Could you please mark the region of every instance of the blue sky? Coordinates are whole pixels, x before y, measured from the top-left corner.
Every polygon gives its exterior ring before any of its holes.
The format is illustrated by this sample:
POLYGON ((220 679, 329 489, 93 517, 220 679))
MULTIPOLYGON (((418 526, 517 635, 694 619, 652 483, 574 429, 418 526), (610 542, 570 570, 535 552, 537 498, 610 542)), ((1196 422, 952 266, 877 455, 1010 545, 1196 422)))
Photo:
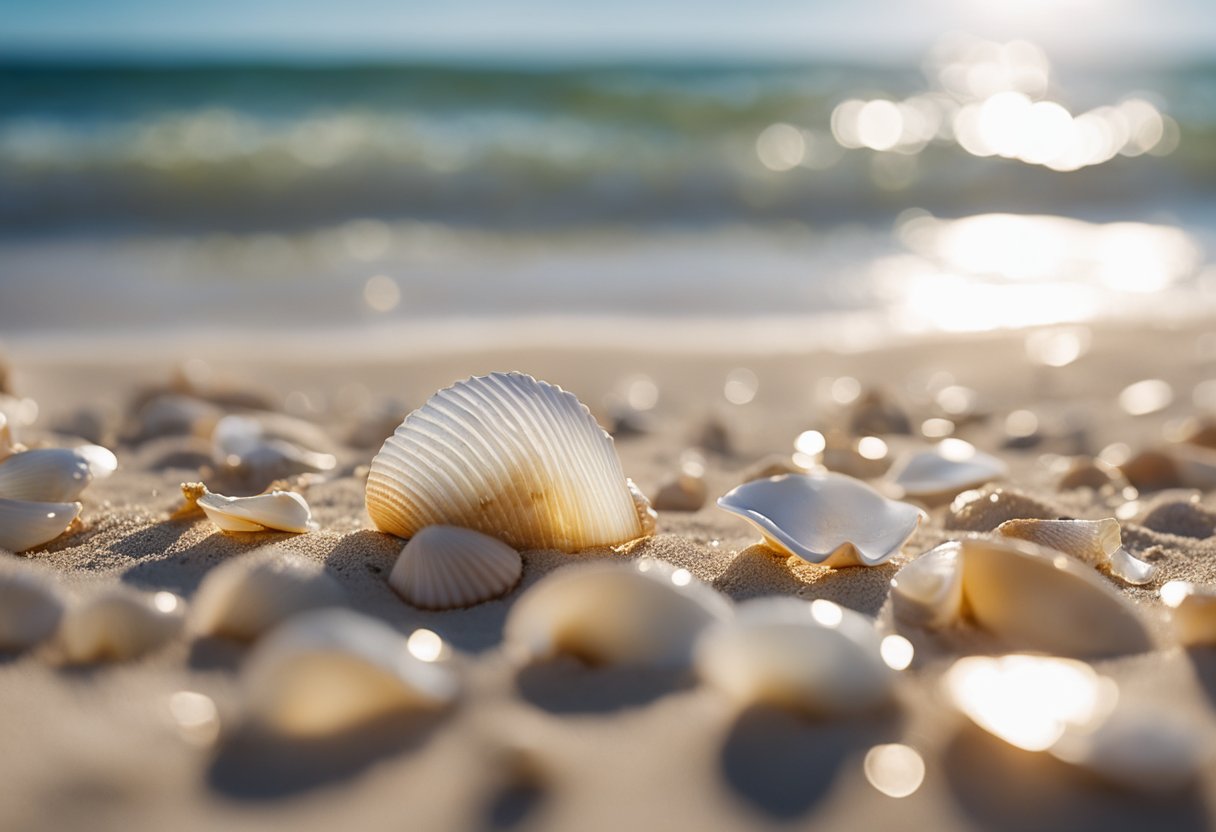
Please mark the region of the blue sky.
POLYGON ((618 58, 641 57, 769 57, 782 59, 823 56, 903 58, 916 56, 943 31, 960 30, 997 38, 1027 37, 1061 56, 1114 61, 1179 55, 1216 58, 1216 0, 765 0, 726 2, 719 0, 611 0, 595 3, 549 0, 454 0, 426 3, 409 0, 213 0, 193 3, 176 0, 0 0, 0 51, 42 55, 151 54, 166 56, 243 56, 407 58, 411 56, 559 57, 618 58))

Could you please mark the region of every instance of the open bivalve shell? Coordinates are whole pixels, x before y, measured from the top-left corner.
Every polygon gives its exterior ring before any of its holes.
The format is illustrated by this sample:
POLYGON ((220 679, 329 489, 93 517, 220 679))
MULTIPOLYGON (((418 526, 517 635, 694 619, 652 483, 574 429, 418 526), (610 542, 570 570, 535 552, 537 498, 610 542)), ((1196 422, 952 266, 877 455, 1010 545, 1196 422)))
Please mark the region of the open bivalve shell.
POLYGON ((733 609, 727 598, 686 571, 646 557, 629 563, 604 562, 558 569, 532 587, 517 600, 508 614, 504 631, 505 647, 521 662, 547 659, 560 654, 572 655, 590 664, 628 664, 664 668, 680 668, 688 665, 695 640, 706 626, 730 619, 733 609))
POLYGON ((617 545, 653 533, 655 516, 646 500, 625 477, 610 438, 576 397, 560 388, 519 373, 496 373, 463 381, 437 393, 406 418, 372 461, 366 492, 368 513, 378 529, 407 539, 429 525, 453 525, 474 529, 498 538, 519 549, 556 549, 570 552, 593 547, 617 545))
POLYGON ((60 628, 59 639, 66 659, 71 662, 93 662, 107 660, 125 660, 139 656, 158 648, 175 637, 182 627, 184 604, 178 596, 166 591, 147 593, 122 585, 103 590, 69 607, 60 628))
POLYGON ((212 493, 201 483, 182 483, 182 489, 187 505, 194 503, 224 532, 233 533, 275 531, 294 533, 304 533, 315 530, 319 527, 312 521, 310 507, 302 495, 292 492, 275 490, 267 493, 246 497, 230 497, 212 493))
POLYGON ((699 676, 741 706, 764 705, 788 708, 821 717, 866 712, 890 700, 895 674, 882 657, 882 641, 869 618, 823 599, 809 602, 794 598, 778 597, 746 601, 737 606, 734 620, 709 628, 696 645, 695 662, 699 676))
POLYGON ((226 562, 206 574, 192 603, 190 626, 196 634, 251 641, 293 615, 310 609, 343 605, 346 601, 345 593, 335 580, 325 573, 320 565, 294 554, 264 548, 226 562))
POLYGON ((241 679, 250 720, 264 730, 287 736, 321 736, 352 728, 381 716, 404 710, 441 708, 453 701, 460 690, 457 675, 445 663, 433 661, 440 653, 431 648, 438 637, 434 635, 419 648, 385 623, 348 610, 331 609, 309 612, 293 617, 258 642, 243 668, 241 679))
POLYGON ((1007 465, 997 458, 979 451, 964 440, 950 438, 941 441, 930 450, 904 455, 898 459, 886 475, 886 481, 899 496, 933 501, 950 499, 960 492, 1004 477, 1008 472, 1007 465))
POLYGON ((1171 609, 1171 617, 1174 633, 1179 643, 1185 646, 1216 645, 1216 588, 1183 581, 1169 581, 1162 586, 1159 593, 1162 602, 1171 609))
POLYGON ((1140 652, 1152 646, 1147 629, 1133 605, 1090 568, 1063 554, 1018 540, 972 539, 946 543, 910 562, 892 580, 892 609, 899 619, 923 626, 941 628, 959 620, 965 612, 980 626, 1016 649, 1030 649, 1071 656, 1108 655, 1140 652), (961 594, 953 589, 957 582, 961 582, 961 594))
POLYGON ((51 636, 58 627, 64 608, 64 600, 50 572, 5 554, 0 564, 0 650, 23 650, 34 646, 51 636))
POLYGON ((1156 573, 1155 567, 1134 557, 1122 547, 1120 525, 1114 517, 1096 521, 1063 519, 1058 520, 1024 519, 1009 520, 997 527, 996 532, 1002 536, 1025 540, 1072 556, 1092 566, 1103 570, 1129 584, 1142 585, 1152 581, 1156 573))
POLYGON ((841 474, 823 473, 812 475, 793 474, 752 481, 737 487, 717 500, 720 507, 747 520, 759 529, 769 547, 813 563, 836 567, 877 565, 891 558, 913 533, 924 514, 918 507, 886 498, 862 482, 841 474))
POLYGON ((443 610, 470 606, 499 597, 510 591, 519 581, 522 574, 522 561, 517 551, 501 541, 473 530, 454 526, 430 526, 421 530, 406 544, 388 578, 389 585, 411 605, 424 609, 443 610))
POLYGON ((82 506, 79 502, 37 502, 0 498, 0 548, 15 552, 22 552, 49 542, 62 534, 80 513, 82 506))

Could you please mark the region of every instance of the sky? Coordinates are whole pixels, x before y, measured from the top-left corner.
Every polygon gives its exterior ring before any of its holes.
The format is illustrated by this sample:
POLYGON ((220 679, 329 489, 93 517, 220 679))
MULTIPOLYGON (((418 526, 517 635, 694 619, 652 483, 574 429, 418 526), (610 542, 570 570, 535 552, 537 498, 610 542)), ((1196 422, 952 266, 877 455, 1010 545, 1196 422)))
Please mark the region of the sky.
POLYGON ((428 3, 411 0, 243 0, 0 0, 0 54, 54 58, 107 56, 180 58, 215 57, 406 59, 411 57, 560 58, 614 59, 671 57, 810 59, 820 56, 862 60, 914 58, 945 31, 962 31, 995 39, 1028 38, 1061 57, 1100 62, 1216 57, 1216 0, 749 0, 610 0, 594 3, 559 0, 448 0, 428 3))

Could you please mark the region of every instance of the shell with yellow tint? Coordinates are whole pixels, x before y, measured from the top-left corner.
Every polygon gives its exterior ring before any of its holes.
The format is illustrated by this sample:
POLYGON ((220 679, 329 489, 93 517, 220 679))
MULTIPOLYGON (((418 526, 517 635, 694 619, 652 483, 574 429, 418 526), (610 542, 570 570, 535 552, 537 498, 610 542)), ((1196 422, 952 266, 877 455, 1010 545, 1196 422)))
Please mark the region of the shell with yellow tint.
POLYGON ((416 534, 404 547, 388 578, 389 585, 407 602, 422 609, 443 610, 470 606, 502 596, 511 590, 519 581, 522 574, 522 561, 517 551, 501 541, 473 530, 454 526, 429 526, 416 534))
POLYGON ((127 660, 144 654, 160 647, 177 635, 183 624, 184 604, 178 596, 168 592, 144 593, 123 584, 101 591, 69 608, 60 627, 59 637, 66 659, 72 662, 91 662, 107 660, 127 660))
POLYGON ((1054 520, 1032 519, 1017 519, 1004 522, 995 531, 1002 536, 1025 540, 1068 554, 1092 566, 1102 569, 1129 584, 1142 585, 1151 581, 1156 573, 1156 567, 1134 557, 1122 547, 1120 525, 1114 517, 1095 521, 1067 519, 1054 520))

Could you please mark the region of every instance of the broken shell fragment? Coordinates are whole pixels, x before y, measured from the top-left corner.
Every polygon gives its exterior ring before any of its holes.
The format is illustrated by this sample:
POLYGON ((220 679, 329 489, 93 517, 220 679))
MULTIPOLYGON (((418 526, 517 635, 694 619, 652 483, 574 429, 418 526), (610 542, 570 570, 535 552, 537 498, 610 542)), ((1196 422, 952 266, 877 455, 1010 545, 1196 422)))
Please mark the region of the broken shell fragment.
POLYGON ((1216 645, 1216 589, 1183 581, 1169 581, 1160 588, 1160 598, 1170 610, 1173 629, 1178 642, 1184 646, 1216 645))
POLYGON ((389 585, 410 604, 423 609, 444 610, 470 606, 502 596, 508 592, 519 582, 522 572, 522 561, 518 552, 500 540, 470 529, 453 526, 429 526, 419 531, 404 547, 388 578, 389 585))
POLYGON ((770 547, 812 563, 835 567, 877 565, 891 558, 914 532, 924 513, 914 505, 887 499, 864 483, 841 474, 823 473, 812 475, 787 475, 749 482, 737 487, 717 500, 720 507, 743 518, 757 527, 770 547))
POLYGON ((503 635, 508 649, 522 662, 548 659, 560 654, 572 655, 590 664, 629 664, 665 668, 680 668, 688 665, 696 638, 707 625, 730 619, 733 607, 725 597, 687 572, 648 557, 631 563, 602 563, 558 569, 521 595, 508 614, 503 635))
POLYGON ((158 648, 175 637, 182 627, 184 604, 176 595, 166 592, 144 593, 126 586, 116 586, 102 591, 70 607, 64 617, 58 636, 67 661, 80 663, 107 660, 125 660, 139 656, 158 648))
POLYGON ((896 674, 882 659, 882 641, 869 618, 823 599, 809 602, 784 596, 747 601, 739 605, 734 620, 709 628, 696 644, 695 661, 698 675, 742 707, 765 705, 787 708, 817 716, 834 716, 868 711, 887 702, 891 695, 896 674))
POLYGON ((38 502, 0 498, 0 548, 15 552, 22 552, 49 542, 62 534, 78 516, 82 508, 81 504, 76 502, 38 502))
POLYGON ((31 450, 9 456, 0 463, 0 497, 18 500, 41 502, 71 502, 76 500, 92 480, 93 476, 87 459, 73 450, 57 448, 31 450))
POLYGON ((975 448, 971 444, 959 439, 950 438, 943 440, 930 450, 901 456, 887 473, 886 480, 901 496, 929 500, 950 499, 960 492, 1006 476, 1008 469, 1004 462, 975 448))
POLYGON ((555 549, 571 552, 598 546, 614 546, 653 533, 655 514, 624 475, 610 438, 573 394, 520 373, 495 373, 462 381, 433 395, 422 407, 410 414, 373 459, 366 489, 367 510, 378 529, 407 539, 429 525, 458 525, 493 535, 519 549, 555 549))
POLYGON ((284 437, 309 438, 316 442, 322 441, 325 437, 316 437, 312 432, 320 430, 307 423, 299 423, 304 427, 294 427, 298 420, 279 415, 269 428, 265 420, 251 416, 231 415, 223 417, 216 425, 212 437, 212 453, 214 462, 221 470, 233 473, 262 487, 270 481, 303 473, 318 473, 333 470, 337 459, 331 454, 312 450, 284 437), (284 425, 294 426, 283 430, 284 425), (275 424, 281 429, 273 430, 275 424))
POLYGON ((62 596, 50 573, 18 559, 4 554, 0 567, 0 650, 13 651, 23 650, 34 646, 51 636, 58 627, 64 608, 62 596))
POLYGON ((311 518, 311 510, 304 498, 297 493, 277 490, 249 497, 230 497, 212 493, 201 483, 182 483, 182 489, 187 507, 195 503, 222 531, 230 533, 281 531, 292 533, 304 533, 318 529, 311 518))
POLYGON ((1049 506, 1016 490, 1000 487, 988 487, 983 489, 966 491, 958 495, 951 504, 945 520, 945 528, 979 532, 993 531, 1004 522, 1014 519, 1050 519, 1058 516, 1058 512, 1049 506))
POLYGON ((950 626, 959 619, 963 611, 963 569, 960 561, 962 544, 956 541, 950 541, 926 552, 902 567, 891 582, 891 598, 895 617, 916 626, 938 629, 950 626))
POLYGON ((197 634, 251 641, 292 615, 311 609, 344 605, 346 598, 341 588, 319 565, 294 554, 267 549, 253 552, 223 563, 205 576, 193 601, 191 613, 191 630, 197 634))
POLYGON ((249 719, 261 728, 280 735, 307 737, 328 735, 398 711, 441 708, 454 700, 460 687, 454 671, 442 663, 432 661, 437 652, 420 657, 409 649, 407 639, 385 623, 353 611, 332 609, 309 612, 293 617, 257 643, 241 674, 249 719))
POLYGON ((1157 569, 1150 564, 1139 560, 1123 549, 1119 523, 1114 517, 1096 521, 1076 520, 1013 519, 1002 523, 995 531, 1002 536, 1025 540, 1072 556, 1092 566, 1106 571, 1129 584, 1142 585, 1152 581, 1157 569))

